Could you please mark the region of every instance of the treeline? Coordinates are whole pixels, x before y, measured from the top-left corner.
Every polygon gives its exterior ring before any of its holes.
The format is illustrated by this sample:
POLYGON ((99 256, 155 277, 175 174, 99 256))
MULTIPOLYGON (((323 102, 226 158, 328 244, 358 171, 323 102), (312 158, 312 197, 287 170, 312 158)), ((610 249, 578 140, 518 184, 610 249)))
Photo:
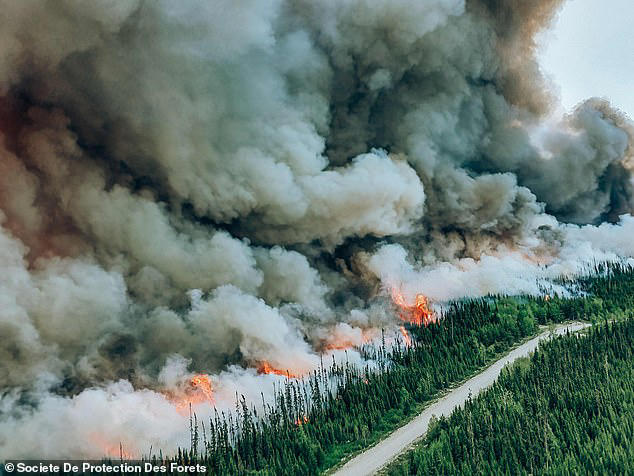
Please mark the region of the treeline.
POLYGON ((235 414, 218 414, 209 421, 201 422, 193 417, 191 447, 179 451, 174 460, 184 463, 201 463, 209 467, 209 474, 316 475, 339 462, 342 457, 368 446, 419 411, 425 403, 453 384, 465 379, 519 341, 536 333, 539 324, 577 319, 600 320, 614 313, 628 314, 631 300, 630 290, 634 288, 634 269, 619 265, 599 265, 592 276, 574 284, 580 296, 573 299, 558 296, 528 297, 506 297, 496 296, 451 303, 438 322, 427 327, 407 327, 413 338, 413 345, 389 348, 384 345, 362 349, 366 357, 378 362, 379 368, 360 368, 346 364, 326 364, 302 381, 289 380, 277 390, 274 405, 265 405, 264 414, 259 413, 242 398, 237 398, 235 414))
POLYGON ((634 474, 634 319, 593 326, 586 338, 568 335, 543 344, 530 360, 524 359, 505 372, 492 387, 454 413, 447 419, 443 417, 431 428, 423 442, 414 450, 388 467, 386 473, 392 475, 467 474, 634 474))
POLYGON ((238 400, 234 416, 220 414, 208 422, 192 422, 192 450, 180 451, 177 459, 183 462, 194 461, 206 465, 212 474, 226 474, 315 475, 338 462, 343 456, 369 445, 416 413, 423 404, 454 383, 465 379, 518 341, 537 332, 537 320, 528 313, 517 313, 521 306, 510 300, 501 302, 479 299, 451 304, 438 323, 423 327, 408 327, 414 342, 409 348, 403 344, 390 348, 384 345, 362 349, 366 357, 378 362, 379 368, 359 368, 353 365, 332 363, 324 366, 303 381, 289 380, 277 393, 274 406, 267 405, 264 414, 260 414, 243 399, 238 400))

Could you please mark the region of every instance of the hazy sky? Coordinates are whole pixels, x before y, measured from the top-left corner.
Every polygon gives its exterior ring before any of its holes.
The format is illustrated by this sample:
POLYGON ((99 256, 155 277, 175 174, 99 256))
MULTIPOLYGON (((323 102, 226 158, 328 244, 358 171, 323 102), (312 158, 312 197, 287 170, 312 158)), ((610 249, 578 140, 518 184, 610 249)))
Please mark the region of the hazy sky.
POLYGON ((560 91, 562 102, 565 108, 569 109, 582 100, 592 96, 606 97, 634 118, 634 0, 569 0, 564 7, 554 25, 553 30, 543 35, 540 42, 542 46, 541 61, 543 70, 553 78, 560 91))

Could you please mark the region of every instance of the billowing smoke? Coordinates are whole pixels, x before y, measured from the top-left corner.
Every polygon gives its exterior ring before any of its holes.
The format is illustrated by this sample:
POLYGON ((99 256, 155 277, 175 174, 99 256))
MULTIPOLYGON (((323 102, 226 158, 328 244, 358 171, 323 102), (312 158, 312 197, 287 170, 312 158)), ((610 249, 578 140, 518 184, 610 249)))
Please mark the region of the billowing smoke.
POLYGON ((603 100, 591 99, 560 120, 549 115, 555 99, 535 60, 534 34, 548 25, 560 2, 553 0, 379 0, 313 1, 299 0, 79 2, 75 0, 1 1, 0 27, 0 458, 103 456, 124 441, 132 455, 187 443, 186 419, 171 397, 193 373, 212 373, 217 405, 231 406, 236 391, 257 400, 284 376, 257 374, 264 364, 297 375, 318 367, 323 354, 364 343, 397 319, 381 296, 397 286, 409 297, 421 292, 438 301, 493 292, 536 293, 554 276, 582 272, 585 261, 633 257, 633 127, 628 118, 603 100))

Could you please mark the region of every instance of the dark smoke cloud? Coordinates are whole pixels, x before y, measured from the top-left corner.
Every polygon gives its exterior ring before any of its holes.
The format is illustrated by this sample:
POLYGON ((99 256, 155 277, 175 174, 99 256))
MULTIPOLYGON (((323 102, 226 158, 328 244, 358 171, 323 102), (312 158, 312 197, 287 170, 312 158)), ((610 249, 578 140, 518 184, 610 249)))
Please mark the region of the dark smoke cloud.
POLYGON ((632 124, 605 101, 590 99, 560 121, 548 116, 554 99, 535 59, 534 35, 551 21, 560 1, 409 0, 318 2, 300 0, 79 2, 74 0, 17 2, 0 0, 0 243, 0 456, 97 456, 132 425, 131 441, 170 449, 181 442, 180 417, 161 393, 192 372, 214 372, 229 403, 235 390, 255 396, 273 380, 248 369, 263 361, 298 373, 314 368, 329 341, 358 344, 395 318, 375 296, 382 289, 401 285, 407 295, 422 291, 439 300, 491 292, 539 292, 539 283, 563 273, 580 272, 584 258, 613 259, 634 254, 628 239, 632 218, 618 216, 632 212, 632 124), (87 418, 101 431, 98 440, 79 424, 87 418))

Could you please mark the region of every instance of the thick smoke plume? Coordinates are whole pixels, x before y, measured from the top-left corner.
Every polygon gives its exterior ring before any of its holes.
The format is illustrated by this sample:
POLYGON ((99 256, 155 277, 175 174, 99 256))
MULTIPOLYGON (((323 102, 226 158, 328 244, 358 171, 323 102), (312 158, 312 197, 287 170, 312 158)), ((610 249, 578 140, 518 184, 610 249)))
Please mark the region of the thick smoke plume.
POLYGON ((256 401, 284 376, 257 374, 263 364, 299 375, 318 366, 322 355, 365 342, 398 319, 382 297, 397 286, 409 299, 421 292, 438 301, 497 292, 537 292, 554 276, 581 272, 586 260, 634 257, 632 123, 604 100, 590 99, 562 119, 549 115, 555 99, 536 62, 534 35, 548 25, 561 2, 505 0, 343 0, 145 1, 1 0, 0 29, 0 458, 102 456, 123 444, 133 456, 157 447, 169 451, 188 441, 186 419, 170 397, 194 373, 212 373, 217 406, 232 406, 236 390, 256 401))

